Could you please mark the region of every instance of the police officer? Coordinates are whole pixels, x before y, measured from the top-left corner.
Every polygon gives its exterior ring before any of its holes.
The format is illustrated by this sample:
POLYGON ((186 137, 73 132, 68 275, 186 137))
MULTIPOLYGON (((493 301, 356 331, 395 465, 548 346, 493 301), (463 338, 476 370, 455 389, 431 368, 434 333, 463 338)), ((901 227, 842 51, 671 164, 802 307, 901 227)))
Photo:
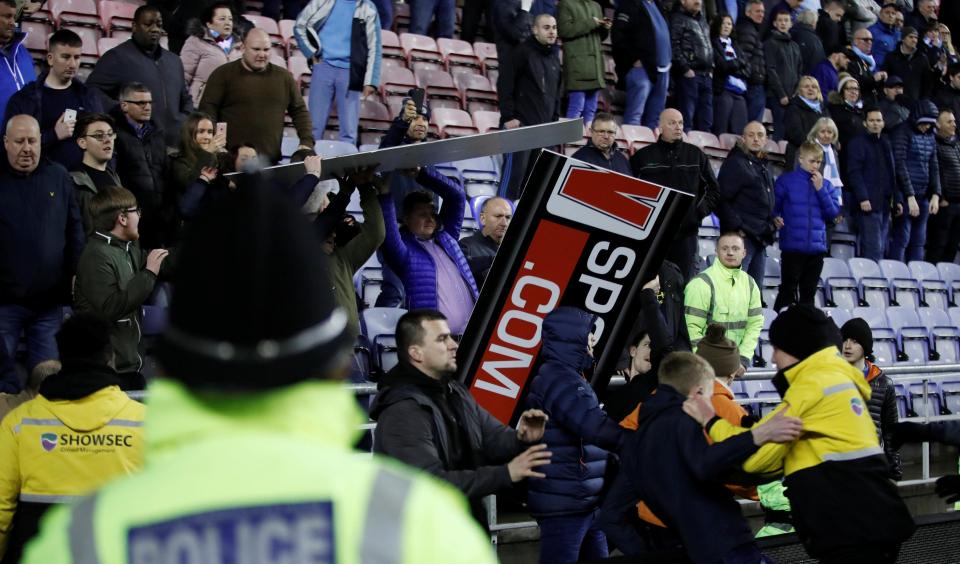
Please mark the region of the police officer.
POLYGON ((28 546, 25 562, 179 563, 357 563, 496 562, 491 546, 467 513, 464 499, 451 488, 400 466, 350 451, 363 420, 351 392, 341 383, 351 348, 346 315, 334 302, 320 241, 297 211, 258 185, 255 177, 245 178, 236 197, 190 226, 180 253, 178 285, 170 309, 170 324, 156 351, 164 374, 150 386, 146 469, 51 515, 34 544, 28 546))

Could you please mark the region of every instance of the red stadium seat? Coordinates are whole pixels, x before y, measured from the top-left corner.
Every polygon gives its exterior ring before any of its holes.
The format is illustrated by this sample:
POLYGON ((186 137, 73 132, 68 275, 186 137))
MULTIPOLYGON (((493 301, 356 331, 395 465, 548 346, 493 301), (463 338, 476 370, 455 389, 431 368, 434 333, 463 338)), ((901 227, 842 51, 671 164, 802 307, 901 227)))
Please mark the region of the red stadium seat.
POLYGON ((307 63, 306 58, 301 55, 295 55, 290 57, 285 67, 290 71, 294 78, 301 87, 310 82, 311 71, 307 63))
POLYGON ((254 24, 254 26, 263 30, 271 36, 271 40, 276 44, 284 44, 283 38, 280 32, 277 21, 268 17, 255 14, 243 14, 242 16, 254 24))
POLYGON ((450 66, 463 66, 479 68, 483 65, 475 54, 473 47, 470 43, 462 40, 443 38, 437 39, 437 46, 449 71, 450 66))
POLYGON ((446 71, 441 62, 435 61, 425 61, 420 60, 414 61, 408 67, 414 72, 415 76, 417 72, 422 70, 439 71, 446 71))
POLYGON ((360 101, 359 116, 359 126, 361 130, 383 132, 387 131, 392 123, 393 117, 387 107, 381 103, 371 99, 363 99, 360 101))
POLYGON ((48 4, 52 16, 54 21, 58 27, 70 24, 84 26, 98 27, 100 24, 100 18, 94 0, 50 0, 48 4))
POLYGON ((395 2, 393 6, 394 10, 394 20, 393 25, 395 31, 401 29, 409 29, 411 19, 410 16, 410 5, 406 3, 397 4, 395 2))
POLYGON ((431 112, 431 121, 436 124, 439 130, 441 138, 453 137, 469 135, 478 133, 478 129, 474 125, 473 120, 469 114, 463 110, 446 108, 433 108, 431 112))
POLYGON ((723 148, 721 143, 717 136, 709 132, 697 131, 694 130, 689 132, 688 137, 689 142, 699 147, 709 156, 725 157, 727 150, 723 148))
POLYGON ((289 41, 294 39, 294 31, 295 20, 287 19, 283 19, 278 22, 278 27, 279 33, 281 37, 284 41, 289 41))
POLYGON ((100 55, 98 48, 98 42, 101 37, 101 31, 97 28, 85 27, 65 26, 69 29, 81 37, 82 42, 81 65, 86 66, 91 66, 95 65, 100 55))
POLYGON ((494 87, 485 76, 470 74, 459 74, 454 78, 454 82, 461 93, 465 105, 470 101, 477 101, 497 104, 498 98, 497 93, 494 87))
POLYGON ((477 56, 483 64, 485 69, 498 68, 498 58, 495 43, 474 42, 474 50, 477 56))
POLYGON ((99 54, 101 57, 109 50, 113 48, 127 40, 123 39, 114 37, 106 37, 98 40, 97 43, 97 47, 99 54))
POLYGON ((27 33, 24 45, 31 53, 34 58, 44 59, 47 51, 48 41, 48 36, 54 32, 53 27, 49 24, 31 21, 22 21, 22 31, 27 33))
POLYGON ((404 33, 400 35, 400 44, 408 61, 421 60, 443 63, 443 58, 440 53, 435 40, 431 37, 408 33, 404 33))
POLYGON ((409 90, 417 87, 417 82, 412 72, 408 69, 387 67, 382 69, 381 74, 381 88, 382 96, 406 96, 409 90))
POLYGON ((131 30, 133 23, 133 16, 137 8, 137 5, 114 0, 100 0, 99 5, 100 25, 106 34, 110 36, 114 29, 121 30, 131 30))
POLYGON ((631 153, 643 147, 656 142, 657 138, 655 134, 651 129, 644 126, 634 125, 621 125, 621 132, 628 144, 631 153))
POLYGON ((454 83, 450 74, 442 70, 419 69, 414 72, 418 85, 426 90, 427 94, 431 99, 440 98, 457 101, 457 106, 460 107, 461 94, 454 83))
POLYGON ((381 58, 381 73, 386 67, 396 68, 400 68, 407 69, 406 61, 404 59, 392 58, 381 58))
POLYGON ((472 113, 473 117, 474 123, 480 133, 486 133, 490 131, 499 129, 500 113, 495 111, 477 111, 472 113))
POLYGON ((728 133, 724 133, 719 136, 721 146, 728 151, 734 147, 740 139, 740 135, 736 134, 728 133))
POLYGON ((382 54, 383 58, 391 58, 406 59, 397 34, 389 30, 381 30, 382 54))

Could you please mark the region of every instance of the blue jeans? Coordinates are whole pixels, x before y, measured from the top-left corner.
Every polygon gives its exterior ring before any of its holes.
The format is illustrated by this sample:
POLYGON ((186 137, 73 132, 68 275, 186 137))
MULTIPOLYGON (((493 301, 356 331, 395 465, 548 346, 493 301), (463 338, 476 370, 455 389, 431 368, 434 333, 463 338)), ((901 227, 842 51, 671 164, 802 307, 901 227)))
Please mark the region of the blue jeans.
POLYGON ((410 33, 422 35, 427 35, 427 31, 431 22, 436 14, 436 38, 453 38, 455 23, 455 0, 411 0, 410 7, 411 12, 410 33))
POLYGON ((312 119, 314 139, 318 141, 322 139, 330 113, 331 104, 336 103, 339 122, 340 140, 351 143, 356 145, 359 114, 360 92, 349 90, 349 69, 336 67, 324 61, 314 65, 309 94, 309 109, 312 119))
POLYGON ((540 564, 570 564, 583 560, 600 560, 608 557, 608 549, 605 534, 595 525, 598 510, 591 513, 542 518, 538 520, 540 531, 540 564))
POLYGON ((381 29, 389 29, 392 27, 393 19, 393 0, 372 0, 376 6, 379 16, 381 29))
POLYGON ((885 210, 875 210, 868 214, 860 212, 855 215, 858 232, 857 240, 859 251, 858 256, 876 261, 883 259, 885 255, 891 220, 890 213, 885 210))
POLYGON ((924 250, 926 239, 926 226, 929 214, 928 200, 924 198, 916 198, 920 214, 916 217, 910 217, 905 202, 903 215, 893 219, 893 243, 888 252, 888 258, 904 262, 924 260, 924 250))
MULTIPOLYGON (((39 311, 16 305, 0 305, 0 337, 1 343, 10 359, 15 357, 20 336, 25 333, 27 350, 27 365, 28 373, 43 361, 60 359, 55 337, 63 321, 63 309, 59 306, 45 310, 39 311)), ((22 388, 21 382, 14 382, 13 385, 17 388, 14 393, 19 392, 22 388)), ((0 382, 0 390, 4 387, 10 382, 0 382)))
POLYGON ((680 76, 677 80, 676 91, 677 103, 684 119, 684 131, 695 129, 701 131, 711 131, 713 123, 713 78, 706 73, 698 73, 693 77, 680 76))
POLYGON ((762 121, 767 99, 764 85, 750 85, 745 95, 747 103, 747 121, 762 121))
POLYGON ((630 125, 642 125, 654 130, 658 126, 660 114, 666 106, 667 91, 669 86, 669 72, 658 73, 656 83, 651 81, 645 68, 633 67, 626 76, 626 89, 627 97, 623 123, 630 125))
POLYGON ((582 115, 584 124, 592 123, 596 112, 599 94, 599 90, 592 90, 590 91, 570 91, 566 117, 570 119, 580 118, 582 115))
POLYGON ((742 270, 748 273, 755 281, 759 289, 763 290, 763 285, 765 273, 766 253, 766 246, 756 242, 749 237, 745 237, 745 245, 746 255, 741 265, 742 270))

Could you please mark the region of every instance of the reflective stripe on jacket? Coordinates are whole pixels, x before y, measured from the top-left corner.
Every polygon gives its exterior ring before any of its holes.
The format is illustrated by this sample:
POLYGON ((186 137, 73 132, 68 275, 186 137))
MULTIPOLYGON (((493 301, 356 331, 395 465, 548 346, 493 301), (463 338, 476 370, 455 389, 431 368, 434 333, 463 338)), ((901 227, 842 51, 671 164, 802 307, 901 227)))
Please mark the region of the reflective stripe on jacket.
POLYGON ((726 336, 738 345, 741 357, 751 359, 755 353, 763 325, 762 305, 759 288, 751 276, 739 268, 731 269, 722 265, 716 258, 711 266, 691 280, 684 290, 685 319, 692 346, 695 347, 705 334, 707 326, 712 323, 719 323, 727 328, 726 336))

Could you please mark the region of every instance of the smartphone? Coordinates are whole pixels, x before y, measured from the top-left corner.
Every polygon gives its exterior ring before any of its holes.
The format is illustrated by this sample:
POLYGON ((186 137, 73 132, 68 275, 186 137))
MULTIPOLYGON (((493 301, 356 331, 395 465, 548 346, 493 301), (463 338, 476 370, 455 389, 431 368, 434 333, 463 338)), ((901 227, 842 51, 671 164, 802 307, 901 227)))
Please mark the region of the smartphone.
POLYGON ((225 122, 218 122, 216 125, 216 135, 218 136, 223 135, 225 136, 227 132, 227 123, 225 122))
POLYGON ((414 102, 416 106, 417 113, 418 115, 422 114, 424 98, 425 98, 425 90, 421 88, 417 88, 415 89, 411 89, 409 92, 411 98, 414 102))
POLYGON ((64 112, 64 116, 63 118, 65 123, 75 123, 77 119, 77 114, 76 110, 72 109, 66 109, 64 112))

